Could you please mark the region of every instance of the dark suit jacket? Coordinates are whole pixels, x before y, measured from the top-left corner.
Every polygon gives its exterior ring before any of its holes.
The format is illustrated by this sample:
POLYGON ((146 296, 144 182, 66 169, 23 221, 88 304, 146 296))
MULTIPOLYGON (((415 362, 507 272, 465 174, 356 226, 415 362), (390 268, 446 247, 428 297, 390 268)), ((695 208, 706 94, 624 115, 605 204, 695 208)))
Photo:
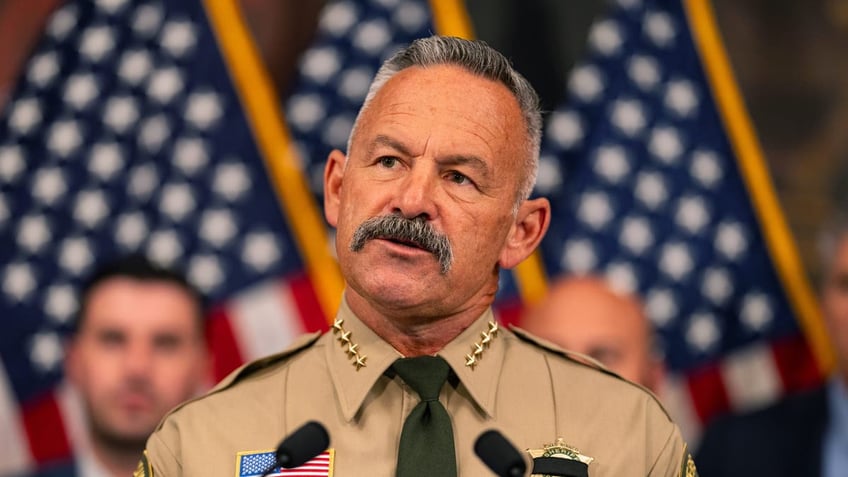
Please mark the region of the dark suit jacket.
POLYGON ((768 476, 773 477, 817 477, 821 474, 822 446, 828 420, 827 389, 823 387, 811 392, 789 397, 768 408, 748 414, 727 416, 718 419, 707 428, 695 458, 699 476, 704 477, 768 476))

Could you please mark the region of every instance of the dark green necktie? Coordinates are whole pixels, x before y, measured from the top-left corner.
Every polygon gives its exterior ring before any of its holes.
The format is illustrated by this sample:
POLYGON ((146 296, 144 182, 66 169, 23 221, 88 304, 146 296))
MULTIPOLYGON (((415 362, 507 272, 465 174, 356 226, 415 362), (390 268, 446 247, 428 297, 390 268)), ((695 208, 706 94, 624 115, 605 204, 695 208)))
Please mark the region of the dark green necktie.
POLYGON ((399 445, 397 477, 433 476, 452 477, 457 475, 455 451, 451 421, 446 409, 439 401, 439 393, 449 374, 449 366, 441 357, 423 356, 412 358, 402 358, 394 362, 392 366, 396 373, 419 395, 421 402, 411 411, 404 424, 399 445))

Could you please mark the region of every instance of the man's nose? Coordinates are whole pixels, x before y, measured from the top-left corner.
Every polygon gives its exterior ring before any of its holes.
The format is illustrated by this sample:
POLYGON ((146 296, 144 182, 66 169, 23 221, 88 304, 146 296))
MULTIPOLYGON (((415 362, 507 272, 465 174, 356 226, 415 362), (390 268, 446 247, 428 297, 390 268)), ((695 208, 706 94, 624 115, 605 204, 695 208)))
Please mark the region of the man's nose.
POLYGON ((436 200, 438 181, 438 175, 426 167, 417 166, 412 168, 400 184, 393 206, 392 211, 406 218, 415 218, 421 216, 429 220, 435 219, 437 212, 436 200))
POLYGON ((128 344, 124 363, 127 375, 143 376, 148 374, 152 365, 153 356, 152 347, 145 343, 132 342, 128 344))

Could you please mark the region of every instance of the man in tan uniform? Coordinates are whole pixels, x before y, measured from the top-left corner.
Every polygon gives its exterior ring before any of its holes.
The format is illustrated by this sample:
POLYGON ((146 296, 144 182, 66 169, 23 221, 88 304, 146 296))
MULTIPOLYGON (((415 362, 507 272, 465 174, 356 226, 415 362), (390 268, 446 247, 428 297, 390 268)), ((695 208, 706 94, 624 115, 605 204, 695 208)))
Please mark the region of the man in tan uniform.
MULTIPOLYGON (((446 409, 452 424, 453 451, 449 457, 432 457, 433 465, 456 460, 454 472, 435 471, 425 462, 408 475, 492 475, 472 450, 476 437, 494 427, 519 448, 540 459, 553 458, 581 472, 561 475, 619 476, 661 476, 694 475, 694 468, 678 430, 659 403, 640 387, 545 348, 523 332, 498 329, 490 307, 497 288, 499 268, 512 268, 533 252, 549 226, 550 205, 546 199, 529 199, 537 169, 541 123, 536 93, 501 55, 482 43, 441 37, 419 40, 387 61, 376 76, 351 135, 347 153, 332 151, 325 170, 325 216, 337 229, 336 248, 347 287, 331 333, 306 338, 284 353, 252 363, 231 375, 208 395, 174 410, 151 437, 137 476, 258 475, 273 462, 273 450, 281 439, 309 420, 319 420, 329 431, 332 447, 312 463, 312 475, 355 476, 394 476, 406 434, 403 423, 421 399, 392 366, 399 358, 430 356, 449 367, 449 376, 434 399, 424 399, 423 405, 446 409)), ((539 461, 525 453, 528 471, 539 461)), ((415 447, 427 455, 432 444, 415 447)))

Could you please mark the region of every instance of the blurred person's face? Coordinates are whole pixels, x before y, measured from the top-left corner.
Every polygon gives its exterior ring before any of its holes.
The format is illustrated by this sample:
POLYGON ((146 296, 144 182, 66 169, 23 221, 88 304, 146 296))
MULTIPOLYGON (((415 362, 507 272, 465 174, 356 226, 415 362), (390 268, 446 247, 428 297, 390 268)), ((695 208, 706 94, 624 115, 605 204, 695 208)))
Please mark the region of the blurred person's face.
POLYGON ((67 366, 68 376, 81 394, 87 412, 93 438, 111 445, 129 448, 143 447, 147 438, 167 411, 195 394, 206 381, 206 350, 202 331, 197 317, 198 307, 185 290, 167 282, 145 281, 117 277, 105 281, 91 290, 80 329, 69 347, 67 366))
POLYGON ((822 294, 822 307, 824 316, 829 332, 837 353, 838 365, 844 379, 848 384, 848 235, 841 238, 834 257, 832 257, 831 265, 825 278, 822 294))
POLYGON ((615 293, 600 281, 591 279, 570 279, 552 287, 543 302, 528 314, 521 324, 522 328, 563 348, 592 357, 626 379, 639 383, 653 390, 658 391, 662 372, 660 363, 652 354, 649 324, 635 298, 615 293))

